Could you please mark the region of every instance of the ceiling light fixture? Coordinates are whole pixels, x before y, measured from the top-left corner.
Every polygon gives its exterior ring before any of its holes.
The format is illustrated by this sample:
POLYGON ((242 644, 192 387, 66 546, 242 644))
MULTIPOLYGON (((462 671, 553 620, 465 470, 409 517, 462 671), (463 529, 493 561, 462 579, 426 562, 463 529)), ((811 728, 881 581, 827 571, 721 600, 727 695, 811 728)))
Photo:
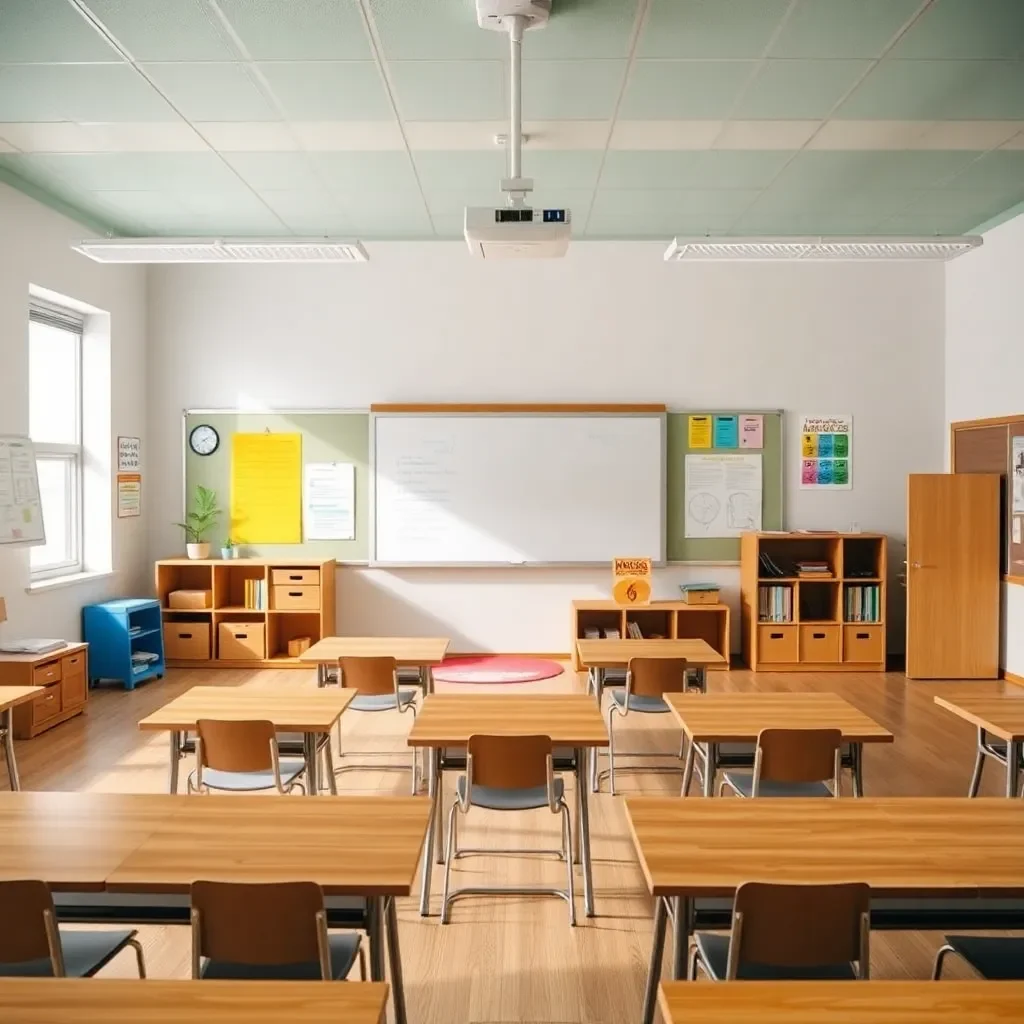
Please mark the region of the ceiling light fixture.
POLYGON ((368 254, 360 242, 328 238, 237 238, 215 239, 193 238, 159 238, 121 238, 95 239, 72 243, 72 249, 100 263, 157 264, 184 263, 351 263, 368 261, 368 254))
POLYGON ((675 238, 664 254, 665 261, 694 262, 742 261, 921 261, 949 261, 981 245, 982 236, 886 237, 853 237, 714 237, 675 238))

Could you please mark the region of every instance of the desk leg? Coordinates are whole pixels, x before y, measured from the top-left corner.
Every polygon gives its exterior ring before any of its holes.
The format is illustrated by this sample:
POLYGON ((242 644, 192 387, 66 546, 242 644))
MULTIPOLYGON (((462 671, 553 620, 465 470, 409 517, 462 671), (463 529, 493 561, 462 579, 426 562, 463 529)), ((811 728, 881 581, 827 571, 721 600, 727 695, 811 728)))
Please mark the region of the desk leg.
POLYGON ((396 1024, 406 1024, 407 1018, 399 940, 396 901, 393 896, 386 898, 385 922, 392 991, 391 993, 396 1024))
POLYGON ((182 732, 178 731, 171 731, 169 734, 170 752, 169 793, 174 794, 178 793, 179 767, 181 757, 182 732))
POLYGON ((1017 740, 1010 740, 1007 745, 1006 797, 1015 798, 1017 794, 1018 784, 1018 772, 1021 753, 1021 743, 1017 740))
POLYGON ((710 742, 706 746, 706 760, 704 777, 703 782, 703 795, 706 797, 714 797, 714 785, 716 777, 718 764, 718 745, 710 742))
POLYGON ((20 783, 15 755, 13 731, 13 707, 8 707, 3 715, 4 746, 10 787, 11 791, 20 791, 20 783))
POLYGON ((657 995, 661 972, 666 933, 667 917, 667 910, 664 898, 656 897, 652 949, 651 957, 645 991, 642 1015, 642 1024, 654 1024, 657 1001, 657 995))
POLYGON ((575 791, 574 798, 573 854, 573 864, 581 864, 581 819, 582 792, 587 784, 587 769, 580 761, 580 751, 578 747, 574 752, 575 771, 574 776, 575 791))
POLYGON ((673 980, 682 980, 686 978, 687 972, 687 959, 689 948, 689 942, 692 932, 693 917, 692 910, 693 904, 691 900, 685 897, 674 897, 673 944, 673 955, 672 976, 673 980))
POLYGON ((434 692, 434 685, 432 667, 428 665, 421 665, 419 668, 419 679, 424 698, 434 692))
POLYGON ((696 743, 691 739, 688 743, 684 769, 683 778, 680 795, 684 797, 688 796, 694 770, 696 751, 696 743))
POLYGON ((367 913, 366 928, 370 946, 369 955, 371 981, 380 982, 385 981, 385 957, 383 927, 383 904, 387 898, 378 896, 371 896, 366 899, 366 909, 367 913))
POLYGON ((303 734, 304 757, 306 768, 307 796, 319 796, 319 759, 317 745, 318 734, 307 732, 303 734))
POLYGON ((426 747, 424 751, 426 763, 428 794, 431 800, 431 808, 422 859, 421 880, 420 914, 423 918, 429 916, 431 879, 434 851, 435 819, 440 818, 438 774, 435 766, 440 760, 440 751, 435 748, 426 747))
POLYGON ((863 780, 863 745, 859 743, 851 743, 853 793, 855 797, 863 797, 864 793, 863 780))
POLYGON ((588 917, 596 916, 592 874, 591 842, 589 818, 589 798, 587 790, 587 766, 589 757, 596 756, 596 751, 592 751, 588 748, 577 748, 575 757, 577 769, 577 789, 579 796, 579 817, 578 830, 584 881, 585 910, 588 917))

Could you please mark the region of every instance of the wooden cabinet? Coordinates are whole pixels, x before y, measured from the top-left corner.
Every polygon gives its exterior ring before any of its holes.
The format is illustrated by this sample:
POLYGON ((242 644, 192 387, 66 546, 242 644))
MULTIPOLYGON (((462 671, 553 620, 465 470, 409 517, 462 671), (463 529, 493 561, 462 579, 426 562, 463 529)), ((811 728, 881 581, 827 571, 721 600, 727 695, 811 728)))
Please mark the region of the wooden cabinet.
POLYGON ((88 699, 88 644, 76 643, 44 655, 0 654, 0 685, 31 685, 43 687, 42 692, 30 701, 14 708, 14 736, 19 739, 28 739, 85 711, 88 699))

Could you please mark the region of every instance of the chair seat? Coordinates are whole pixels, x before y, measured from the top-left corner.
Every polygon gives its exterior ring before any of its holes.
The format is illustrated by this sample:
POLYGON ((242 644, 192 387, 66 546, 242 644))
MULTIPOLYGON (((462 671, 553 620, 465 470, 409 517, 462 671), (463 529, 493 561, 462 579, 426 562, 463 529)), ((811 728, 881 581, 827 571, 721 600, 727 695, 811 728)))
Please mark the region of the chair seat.
MULTIPOLYGON (((255 965, 207 960, 202 968, 201 974, 204 979, 231 980, 322 980, 320 965, 316 962, 274 965, 261 964, 255 965)), ((356 959, 360 943, 360 935, 352 933, 339 933, 328 936, 333 981, 346 979, 356 959)))
MULTIPOLYGON (((740 963, 737 976, 741 980, 855 980, 856 974, 851 963, 805 967, 779 966, 749 963, 740 963)), ((730 938, 728 934, 696 933, 695 942, 705 965, 714 980, 724 980, 727 974, 728 953, 730 938)))
MULTIPOLYGON (((546 786, 518 789, 508 789, 475 785, 471 789, 471 805, 489 809, 513 811, 544 808, 548 806, 548 794, 546 786)), ((460 800, 464 800, 467 783, 467 776, 460 776, 457 781, 457 792, 460 800)), ((554 792, 556 800, 562 800, 564 796, 564 782, 557 778, 554 782, 554 792)))
MULTIPOLYGON (((66 976, 79 978, 90 977, 103 967, 126 946, 129 940, 135 937, 136 930, 98 931, 66 930, 62 928, 60 934, 66 976)), ((0 977, 53 977, 51 961, 47 958, 11 964, 0 964, 0 977)))
POLYGON ((1013 980, 1024 981, 1024 937, 993 937, 952 935, 946 937, 946 942, 983 977, 990 980, 1013 980))
MULTIPOLYGON (((630 694, 628 710, 643 713, 666 713, 670 710, 668 705, 661 697, 643 696, 630 694)), ((626 700, 625 690, 612 690, 611 694, 613 701, 620 707, 624 707, 626 700)))
MULTIPOLYGON (((375 695, 361 695, 354 697, 348 708, 358 711, 371 712, 390 710, 397 708, 396 696, 392 693, 375 695)), ((406 706, 414 701, 420 690, 413 688, 400 688, 399 697, 402 707, 406 706)))
MULTIPOLYGON (((759 797, 774 797, 778 798, 791 797, 833 797, 832 792, 824 782, 787 783, 761 780, 758 793, 759 797)), ((743 797, 753 797, 753 775, 728 772, 723 775, 723 780, 743 797)))
MULTIPOLYGON (((255 772, 233 772, 204 768, 202 776, 203 783, 211 789, 240 792, 245 791, 256 791, 276 788, 273 769, 267 769, 255 772)), ((284 758, 279 761, 280 773, 282 785, 287 786, 296 780, 305 770, 305 760, 284 758)))

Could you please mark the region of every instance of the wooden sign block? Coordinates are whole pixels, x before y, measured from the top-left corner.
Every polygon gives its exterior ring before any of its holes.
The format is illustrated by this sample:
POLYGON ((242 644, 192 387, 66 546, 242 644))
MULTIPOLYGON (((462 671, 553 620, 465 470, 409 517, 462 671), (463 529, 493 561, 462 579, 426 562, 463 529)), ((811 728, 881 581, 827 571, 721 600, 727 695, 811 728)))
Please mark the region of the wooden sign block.
POLYGON ((613 599, 618 603, 626 605, 644 605, 650 603, 651 593, 652 559, 648 558, 616 558, 613 562, 613 599))

